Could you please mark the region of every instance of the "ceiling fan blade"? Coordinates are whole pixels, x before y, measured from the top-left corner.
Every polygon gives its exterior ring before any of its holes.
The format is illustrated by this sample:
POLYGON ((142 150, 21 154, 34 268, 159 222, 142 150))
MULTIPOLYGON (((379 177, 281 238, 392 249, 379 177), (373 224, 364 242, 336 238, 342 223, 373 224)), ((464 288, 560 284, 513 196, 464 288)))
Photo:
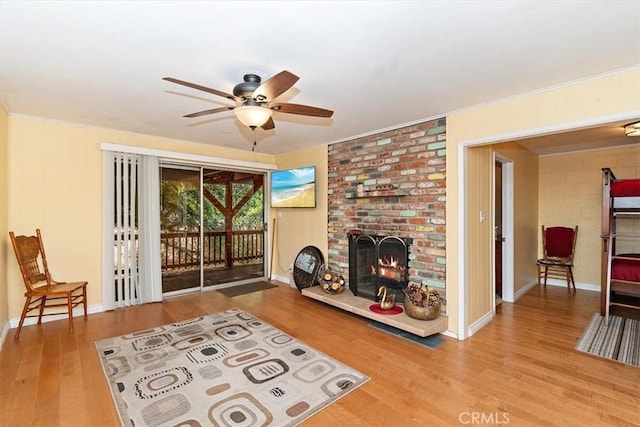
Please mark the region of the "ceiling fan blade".
POLYGON ((287 71, 283 71, 268 79, 253 91, 253 97, 256 98, 262 96, 269 100, 273 100, 286 91, 295 84, 299 77, 287 71))
POLYGON ((236 100, 238 99, 234 96, 225 92, 188 82, 169 77, 163 77, 163 80, 189 87, 195 89, 199 90, 227 98, 231 100, 236 100))
POLYGON ((275 111, 292 114, 311 116, 318 117, 325 117, 327 118, 333 116, 333 111, 316 107, 309 106, 298 104, 285 103, 281 103, 270 106, 275 111))
POLYGON ((211 109, 198 112, 185 115, 182 117, 189 118, 193 118, 202 116, 226 111, 231 110, 232 110, 236 107, 218 107, 220 108, 211 109))
POLYGON ((265 124, 264 124, 260 127, 265 130, 270 130, 275 128, 275 124, 272 117, 270 117, 265 124))

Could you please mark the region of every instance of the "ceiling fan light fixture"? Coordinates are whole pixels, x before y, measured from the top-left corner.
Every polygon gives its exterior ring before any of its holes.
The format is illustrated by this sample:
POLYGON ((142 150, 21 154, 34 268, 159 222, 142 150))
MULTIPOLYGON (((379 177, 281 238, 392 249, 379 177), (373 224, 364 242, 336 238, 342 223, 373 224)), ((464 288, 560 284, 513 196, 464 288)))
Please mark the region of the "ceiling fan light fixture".
POLYGON ((274 111, 296 115, 328 118, 332 116, 333 111, 306 105, 279 102, 275 105, 271 105, 274 100, 291 88, 299 78, 288 71, 284 70, 263 82, 260 76, 253 74, 245 74, 242 83, 236 85, 233 89, 233 94, 171 77, 164 77, 163 80, 226 98, 235 102, 236 106, 224 106, 184 115, 185 118, 194 118, 233 110, 236 117, 242 124, 253 130, 259 127, 266 131, 274 130, 275 126, 272 116, 274 111))
POLYGON ((245 105, 245 106, 236 107, 233 111, 236 116, 240 122, 249 127, 252 128, 260 127, 266 123, 272 115, 273 111, 271 109, 258 106, 245 105))
POLYGON ((629 137, 635 137, 640 136, 640 121, 638 122, 632 123, 625 125, 625 135, 629 137))

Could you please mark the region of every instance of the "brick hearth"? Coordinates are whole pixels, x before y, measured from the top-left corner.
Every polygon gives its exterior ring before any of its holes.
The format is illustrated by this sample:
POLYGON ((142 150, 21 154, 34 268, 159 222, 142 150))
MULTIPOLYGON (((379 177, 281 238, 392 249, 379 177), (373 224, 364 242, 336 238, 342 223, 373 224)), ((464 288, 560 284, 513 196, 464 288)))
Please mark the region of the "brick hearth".
POLYGON ((355 232, 411 238, 413 242, 409 250, 409 280, 423 282, 438 289, 441 294, 446 295, 445 242, 446 159, 445 152, 446 128, 443 118, 328 146, 328 261, 340 265, 348 279, 348 232, 355 232))

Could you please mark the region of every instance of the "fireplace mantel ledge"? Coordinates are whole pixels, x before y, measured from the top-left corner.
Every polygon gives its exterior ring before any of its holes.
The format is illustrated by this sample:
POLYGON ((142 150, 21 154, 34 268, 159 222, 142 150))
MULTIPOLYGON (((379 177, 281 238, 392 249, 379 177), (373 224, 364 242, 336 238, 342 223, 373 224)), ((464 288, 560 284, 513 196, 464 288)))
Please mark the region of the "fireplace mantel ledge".
POLYGON ((348 289, 341 293, 336 295, 328 294, 318 286, 309 287, 301 290, 302 295, 370 319, 408 332, 423 337, 432 335, 446 331, 448 327, 448 318, 445 316, 440 316, 436 319, 428 321, 413 319, 403 312, 395 315, 383 315, 373 312, 369 308, 374 302, 365 298, 354 296, 352 292, 348 289))
POLYGON ((394 197, 407 196, 409 192, 405 189, 397 189, 393 190, 380 190, 368 191, 356 192, 358 191, 350 192, 345 192, 345 198, 349 199, 358 198, 363 198, 386 197, 394 197))

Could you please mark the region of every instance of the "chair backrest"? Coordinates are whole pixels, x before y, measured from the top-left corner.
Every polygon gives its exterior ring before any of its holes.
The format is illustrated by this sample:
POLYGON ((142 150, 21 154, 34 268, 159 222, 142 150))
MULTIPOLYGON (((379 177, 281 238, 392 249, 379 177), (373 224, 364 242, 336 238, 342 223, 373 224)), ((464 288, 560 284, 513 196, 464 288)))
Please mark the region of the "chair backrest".
POLYGON ((578 229, 577 224, 574 228, 558 226, 545 228, 544 224, 542 227, 542 233, 544 257, 552 257, 567 258, 573 262, 578 229))
POLYGON ((28 291, 32 291, 38 284, 45 285, 43 284, 51 285, 51 280, 47 265, 40 230, 36 229, 37 236, 25 236, 23 235, 17 236, 12 232, 9 233, 15 254, 23 277, 23 282, 28 291))

